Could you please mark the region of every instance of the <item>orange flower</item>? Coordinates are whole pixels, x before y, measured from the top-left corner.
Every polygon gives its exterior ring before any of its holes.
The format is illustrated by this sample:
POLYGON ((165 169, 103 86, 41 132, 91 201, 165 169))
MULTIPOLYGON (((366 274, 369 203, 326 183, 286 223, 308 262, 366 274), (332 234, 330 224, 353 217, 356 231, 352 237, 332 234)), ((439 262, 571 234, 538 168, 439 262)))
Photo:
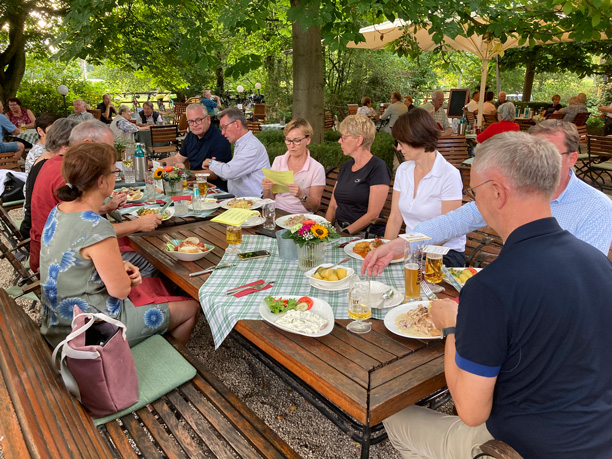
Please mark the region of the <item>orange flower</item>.
POLYGON ((315 225, 316 223, 315 221, 311 220, 303 220, 302 223, 304 225, 315 225))

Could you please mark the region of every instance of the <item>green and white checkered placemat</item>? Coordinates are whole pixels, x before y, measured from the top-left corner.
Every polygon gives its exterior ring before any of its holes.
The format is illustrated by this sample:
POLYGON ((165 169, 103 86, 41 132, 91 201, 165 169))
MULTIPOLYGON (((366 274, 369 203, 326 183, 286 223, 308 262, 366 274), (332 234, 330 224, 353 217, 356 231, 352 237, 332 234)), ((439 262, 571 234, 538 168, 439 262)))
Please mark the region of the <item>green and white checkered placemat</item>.
MULTIPOLYGON (((269 295, 277 297, 291 295, 316 297, 329 303, 333 310, 336 318, 348 319, 348 290, 338 291, 323 291, 310 286, 308 279, 298 267, 297 261, 284 261, 279 258, 276 240, 265 236, 244 235, 240 251, 267 250, 271 253, 270 257, 240 262, 235 255, 225 254, 220 264, 237 263, 237 267, 215 271, 199 290, 199 297, 203 311, 209 323, 216 348, 220 346, 238 320, 247 319, 261 320, 258 310, 262 299, 269 295), (268 282, 274 281, 273 288, 236 298, 225 294, 226 290, 262 279, 268 282)), ((404 291, 404 282, 401 264, 392 264, 386 268, 382 274, 374 279, 404 291)), ((328 245, 324 262, 331 263, 339 262, 347 256, 344 249, 332 247, 336 244, 347 241, 353 238, 343 238, 328 245)), ((353 268, 356 272, 360 272, 361 260, 352 259, 343 265, 353 268)), ((383 319, 388 310, 372 309, 372 318, 383 319)))

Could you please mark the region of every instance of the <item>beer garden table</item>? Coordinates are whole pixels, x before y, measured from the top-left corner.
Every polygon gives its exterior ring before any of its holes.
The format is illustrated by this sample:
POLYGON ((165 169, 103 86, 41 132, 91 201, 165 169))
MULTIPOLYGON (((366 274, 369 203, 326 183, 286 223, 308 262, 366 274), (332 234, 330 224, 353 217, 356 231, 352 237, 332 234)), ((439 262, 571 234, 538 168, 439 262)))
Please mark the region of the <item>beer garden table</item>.
MULTIPOLYGON (((350 320, 337 317, 331 334, 318 338, 313 338, 285 332, 262 320, 240 320, 235 324, 233 336, 276 374, 295 389, 345 432, 362 445, 361 458, 369 458, 369 446, 387 438, 382 432, 382 420, 444 388, 444 342, 439 340, 417 340, 397 336, 386 329, 382 320, 372 319, 372 332, 360 336, 345 329, 350 320)), ((129 235, 130 245, 172 281, 195 299, 199 299, 199 291, 209 275, 189 277, 189 273, 206 269, 220 262, 227 246, 225 239, 225 226, 208 220, 162 227, 152 232, 129 235), (193 236, 216 247, 211 254, 195 262, 178 262, 165 251, 166 235, 175 240, 193 236)), ((252 236, 257 228, 243 229, 243 234, 252 236)), ((442 298, 457 295, 452 293, 438 295, 442 298)), ((276 278, 275 286, 282 285, 282 279, 276 278)), ((283 293, 278 289, 273 289, 270 294, 283 293)), ((259 295, 266 291, 244 297, 259 295)))

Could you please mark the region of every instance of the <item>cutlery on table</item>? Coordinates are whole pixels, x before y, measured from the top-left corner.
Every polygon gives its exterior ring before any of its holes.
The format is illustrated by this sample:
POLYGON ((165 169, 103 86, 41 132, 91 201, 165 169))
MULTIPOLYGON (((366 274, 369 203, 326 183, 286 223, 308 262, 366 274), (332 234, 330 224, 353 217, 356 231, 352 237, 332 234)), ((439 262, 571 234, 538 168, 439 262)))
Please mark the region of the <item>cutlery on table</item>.
POLYGON ((212 272, 212 271, 217 270, 233 267, 237 266, 236 264, 232 264, 230 265, 214 266, 201 271, 196 272, 192 273, 189 274, 189 277, 194 277, 212 272))
POLYGON ((245 290, 261 290, 273 284, 274 284, 274 280, 269 282, 263 282, 259 284, 242 286, 227 290, 225 295, 235 295, 235 294, 243 292, 245 290))
POLYGON ((336 248, 343 248, 347 245, 353 242, 360 240, 362 238, 356 238, 354 239, 353 239, 341 244, 337 244, 332 247, 336 248))
POLYGON ((424 281, 422 281, 421 284, 423 291, 429 300, 438 300, 438 298, 432 291, 429 285, 424 281))
POLYGON ((162 215, 165 210, 169 207, 172 202, 172 200, 168 200, 164 205, 159 211, 159 215, 162 215))

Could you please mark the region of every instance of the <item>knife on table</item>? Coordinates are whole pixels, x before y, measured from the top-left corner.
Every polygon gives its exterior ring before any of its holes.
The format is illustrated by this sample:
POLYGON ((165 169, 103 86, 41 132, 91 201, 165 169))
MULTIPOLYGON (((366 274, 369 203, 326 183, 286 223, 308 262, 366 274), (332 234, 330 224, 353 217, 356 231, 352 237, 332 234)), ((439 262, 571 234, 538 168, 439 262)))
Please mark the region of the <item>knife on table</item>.
POLYGON ((258 284, 254 285, 237 287, 226 291, 226 295, 234 295, 234 294, 242 292, 242 291, 251 289, 256 290, 260 290, 270 285, 274 284, 274 280, 269 282, 265 282, 258 284))
POLYGON ((194 277, 208 273, 212 272, 214 270, 218 270, 233 267, 237 265, 235 264, 230 264, 232 265, 215 266, 208 268, 204 270, 192 273, 189 274, 189 277, 194 277))

